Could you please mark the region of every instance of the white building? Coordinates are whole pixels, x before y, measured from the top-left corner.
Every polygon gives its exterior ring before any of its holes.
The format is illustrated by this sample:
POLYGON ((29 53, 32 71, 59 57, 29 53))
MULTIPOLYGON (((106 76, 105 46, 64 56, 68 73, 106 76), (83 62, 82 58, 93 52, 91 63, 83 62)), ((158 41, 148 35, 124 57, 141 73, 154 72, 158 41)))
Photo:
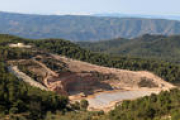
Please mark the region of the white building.
POLYGON ((16 44, 9 44, 9 47, 16 48, 16 47, 19 48, 31 48, 33 46, 28 45, 24 45, 24 43, 18 43, 16 44))

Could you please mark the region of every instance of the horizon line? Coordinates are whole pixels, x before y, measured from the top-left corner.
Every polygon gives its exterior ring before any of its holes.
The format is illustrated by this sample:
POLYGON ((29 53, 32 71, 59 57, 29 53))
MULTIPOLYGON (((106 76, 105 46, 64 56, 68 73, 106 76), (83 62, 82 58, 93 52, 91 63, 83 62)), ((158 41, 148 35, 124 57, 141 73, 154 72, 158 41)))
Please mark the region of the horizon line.
POLYGON ((137 14, 133 13, 132 14, 130 13, 113 12, 99 12, 95 13, 94 11, 94 13, 82 12, 75 12, 63 13, 59 12, 53 13, 40 13, 36 12, 38 13, 30 12, 32 13, 28 12, 30 13, 26 12, 10 11, 6 11, 0 10, 0 12, 16 14, 22 14, 37 15, 60 15, 58 16, 65 15, 78 15, 85 16, 100 15, 116 15, 114 14, 119 15, 123 15, 132 16, 136 15, 151 16, 163 16, 161 17, 165 16, 163 17, 168 16, 173 16, 180 17, 180 14, 147 14, 135 13, 137 14))

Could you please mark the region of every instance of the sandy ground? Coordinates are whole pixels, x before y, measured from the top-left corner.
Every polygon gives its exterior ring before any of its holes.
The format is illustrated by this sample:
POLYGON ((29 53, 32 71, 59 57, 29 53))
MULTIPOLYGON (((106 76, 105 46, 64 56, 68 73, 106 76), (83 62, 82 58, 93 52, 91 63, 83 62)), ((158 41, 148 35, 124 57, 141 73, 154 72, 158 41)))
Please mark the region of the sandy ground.
POLYGON ((68 98, 73 101, 79 101, 82 99, 86 99, 88 100, 90 104, 89 106, 89 110, 101 110, 108 111, 114 108, 114 106, 118 103, 123 101, 124 100, 133 100, 140 97, 147 96, 151 95, 153 93, 157 94, 161 91, 170 90, 168 89, 174 88, 174 86, 157 76, 150 72, 144 71, 140 71, 136 72, 127 70, 124 70, 112 68, 103 67, 80 61, 71 59, 64 57, 52 54, 51 55, 51 56, 58 60, 65 62, 68 66, 70 70, 74 72, 78 72, 87 71, 85 72, 95 71, 108 74, 110 73, 115 74, 117 78, 105 82, 109 84, 115 89, 112 91, 102 91, 86 97, 81 97, 81 95, 73 95, 68 98), (138 83, 143 79, 141 78, 146 78, 151 81, 157 85, 157 87, 151 87, 153 88, 145 87, 139 87, 138 83))
POLYGON ((139 90, 135 91, 119 91, 108 93, 101 93, 97 95, 96 94, 93 98, 89 98, 86 100, 88 100, 90 105, 89 106, 89 110, 104 110, 108 111, 114 108, 116 104, 123 101, 124 100, 131 100, 142 97, 146 96, 150 96, 152 93, 157 94, 160 92, 158 91, 150 91, 139 90))

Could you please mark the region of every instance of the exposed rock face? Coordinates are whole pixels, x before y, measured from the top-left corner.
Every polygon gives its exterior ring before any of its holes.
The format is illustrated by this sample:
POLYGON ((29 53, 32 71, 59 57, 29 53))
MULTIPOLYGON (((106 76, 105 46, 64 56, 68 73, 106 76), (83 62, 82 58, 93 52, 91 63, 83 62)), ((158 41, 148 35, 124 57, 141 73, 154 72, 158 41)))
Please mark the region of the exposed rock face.
POLYGON ((95 90, 99 89, 106 90, 110 90, 112 89, 111 86, 105 83, 99 81, 98 78, 93 76, 89 73, 64 73, 64 75, 61 73, 62 76, 60 77, 50 77, 45 80, 44 83, 47 87, 53 91, 55 91, 60 94, 67 95, 68 95, 73 92, 78 93, 83 92, 89 94, 93 92, 95 90))

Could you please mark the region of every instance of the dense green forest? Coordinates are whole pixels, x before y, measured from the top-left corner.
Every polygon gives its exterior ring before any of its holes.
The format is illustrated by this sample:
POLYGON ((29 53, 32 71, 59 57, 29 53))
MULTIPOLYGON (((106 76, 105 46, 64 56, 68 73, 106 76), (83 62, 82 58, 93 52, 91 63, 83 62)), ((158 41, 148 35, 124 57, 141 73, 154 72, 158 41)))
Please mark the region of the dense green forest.
POLYGON ((180 58, 180 47, 179 49, 180 43, 180 36, 172 36, 166 37, 168 36, 154 35, 149 35, 147 34, 140 37, 133 39, 122 39, 122 38, 104 41, 94 42, 79 42, 78 44, 82 47, 90 50, 95 52, 112 54, 115 55, 127 56, 145 58, 151 58, 169 61, 170 62, 179 62, 180 58))
POLYGON ((153 72, 158 75, 162 77, 166 80, 170 82, 178 82, 180 77, 180 67, 178 64, 174 64, 157 60, 123 57, 112 57, 108 55, 104 54, 94 53, 84 49, 68 41, 60 39, 54 39, 38 40, 34 41, 27 39, 19 38, 14 36, 6 35, 0 35, 0 101, 0 109, 1 117, 3 118, 8 116, 12 119, 33 120, 43 120, 49 120, 109 120, 169 120, 164 118, 171 116, 172 120, 176 120, 180 119, 180 113, 179 109, 180 105, 180 91, 177 89, 172 90, 169 92, 163 92, 158 95, 153 95, 149 97, 145 97, 134 101, 126 101, 121 105, 117 107, 112 111, 106 114, 102 111, 96 112, 87 112, 86 109, 87 102, 77 103, 73 105, 69 105, 66 97, 57 95, 56 93, 50 92, 42 91, 36 88, 31 87, 23 82, 17 80, 17 78, 10 74, 7 70, 7 65, 6 61, 12 59, 19 59, 23 58, 28 59, 36 54, 35 50, 50 52, 66 56, 71 58, 76 59, 104 66, 113 67, 124 69, 135 70, 147 70, 153 72), (29 50, 16 48, 9 48, 7 43, 16 43, 18 42, 22 42, 33 45, 35 47, 29 50))

